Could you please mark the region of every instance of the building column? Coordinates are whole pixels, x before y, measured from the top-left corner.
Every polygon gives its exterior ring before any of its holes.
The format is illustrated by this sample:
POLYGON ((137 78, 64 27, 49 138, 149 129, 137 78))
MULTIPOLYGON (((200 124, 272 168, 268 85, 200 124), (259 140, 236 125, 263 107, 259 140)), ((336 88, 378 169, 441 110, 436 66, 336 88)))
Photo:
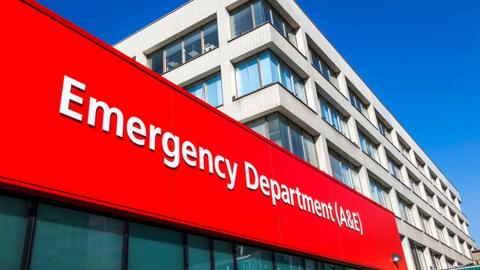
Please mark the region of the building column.
POLYGON ((332 175, 332 170, 329 155, 327 141, 325 136, 321 134, 318 138, 316 144, 315 143, 318 158, 319 166, 320 169, 330 175, 332 175))
POLYGON ((434 262, 432 260, 432 254, 429 247, 426 247, 423 252, 426 264, 427 269, 434 269, 434 262))
POLYGON ((360 183, 363 195, 371 199, 373 199, 372 196, 370 189, 370 182, 368 172, 365 166, 361 166, 359 173, 360 183))
POLYGON ((415 269, 415 267, 412 255, 409 241, 407 237, 404 237, 401 241, 402 246, 403 248, 405 259, 407 266, 408 269, 415 269))

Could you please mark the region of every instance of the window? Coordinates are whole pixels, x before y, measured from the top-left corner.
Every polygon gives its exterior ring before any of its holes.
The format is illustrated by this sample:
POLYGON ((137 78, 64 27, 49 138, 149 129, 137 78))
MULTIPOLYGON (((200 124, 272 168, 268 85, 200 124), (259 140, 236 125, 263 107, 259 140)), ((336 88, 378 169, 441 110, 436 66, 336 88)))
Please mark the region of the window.
POLYGON ((270 22, 271 20, 270 7, 265 1, 261 0, 255 0, 253 3, 253 8, 254 22, 257 27, 267 22, 270 22))
POLYGON ((456 240, 455 242, 455 236, 454 234, 449 232, 448 235, 449 237, 450 247, 455 250, 459 250, 457 248, 456 240))
POLYGON ((443 230, 443 226, 442 228, 441 225, 435 224, 436 229, 437 233, 438 239, 441 243, 446 244, 445 237, 443 230))
POLYGON ((425 187, 425 191, 427 196, 427 200, 430 206, 433 206, 431 207, 435 208, 434 196, 433 192, 432 192, 426 188, 425 187))
POLYGON ((232 11, 231 18, 231 23, 232 27, 233 37, 236 37, 241 35, 251 30, 254 26, 252 18, 252 10, 250 4, 249 4, 239 8, 233 12, 232 11))
POLYGON ((203 43, 204 41, 203 49, 203 53, 205 53, 218 47, 219 45, 218 31, 218 27, 216 21, 215 21, 206 25, 203 29, 203 43))
POLYGON ((276 113, 253 121, 246 124, 249 127, 291 152, 315 166, 318 166, 317 156, 313 137, 278 113, 276 113))
POLYGON ((217 107, 223 104, 222 82, 220 73, 218 73, 205 79, 195 83, 190 86, 185 87, 186 90, 197 97, 208 103, 213 107, 217 107))
POLYGON ((398 201, 401 218, 405 221, 413 225, 415 224, 414 221, 411 206, 412 208, 411 204, 408 204, 407 202, 400 198, 398 198, 398 201))
POLYGON ((253 57, 239 63, 235 65, 238 95, 242 96, 250 93, 274 83, 279 83, 286 89, 303 102, 306 103, 306 96, 303 79, 295 73, 284 63, 278 59, 278 57, 269 51, 265 51, 253 57))
POLYGON ((276 252, 275 255, 275 260, 276 270, 304 270, 304 259, 300 257, 285 254, 276 252))
POLYGON ((182 64, 196 58, 206 52, 218 47, 218 33, 217 22, 213 21, 200 29, 190 33, 183 37, 167 45, 163 48, 154 52, 148 56, 148 66, 157 73, 162 74, 173 69, 182 64))
POLYGON ((443 203, 437 196, 438 204, 439 209, 436 209, 440 212, 441 212, 444 217, 447 217, 447 215, 445 207, 446 207, 445 203, 443 203))
POLYGON ((417 157, 416 158, 416 166, 419 171, 423 174, 425 175, 425 171, 424 169, 425 163, 422 161, 417 157))
POLYGON ((431 218, 422 213, 420 213, 420 218, 423 230, 425 233, 431 236, 432 234, 432 232, 429 220, 431 218))
POLYGON ((395 162, 392 158, 388 157, 387 158, 388 166, 388 170, 392 176, 393 176, 399 180, 402 180, 401 172, 401 168, 400 165, 395 162))
POLYGON ((321 109, 322 119, 323 119, 332 126, 338 131, 345 136, 345 137, 350 138, 348 129, 347 118, 336 109, 328 102, 324 99, 323 98, 319 98, 320 108, 321 109))
POLYGON ((122 246, 124 229, 125 227, 123 222, 113 219, 92 214, 46 205, 40 204, 38 211, 32 255, 31 264, 31 270, 53 270, 60 269, 78 270, 91 269, 120 270, 122 261, 122 246))
POLYGON ((409 153, 410 149, 406 144, 399 140, 399 145, 401 153, 409 160, 410 160, 409 153))
POLYGON ((392 141, 391 136, 391 129, 386 126, 383 121, 379 119, 378 121, 378 125, 379 131, 387 140, 392 141))
POLYGON ((155 72, 159 74, 163 74, 165 72, 164 67, 164 60, 163 62, 164 56, 164 50, 159 50, 153 53, 148 56, 148 64, 151 69, 155 72))
POLYGON ((358 111, 368 119, 369 119, 368 116, 367 106, 353 91, 349 89, 349 92, 350 102, 354 108, 358 111))
POLYGON ((315 52, 311 49, 310 48, 311 62, 311 63, 315 69, 320 72, 321 75, 335 87, 338 89, 338 80, 337 82, 338 73, 333 71, 333 69, 315 52))
POLYGON ((419 196, 421 195, 420 192, 420 181, 418 181, 415 179, 409 174, 409 177, 410 187, 413 192, 419 196))
POLYGON ((467 254, 465 246, 465 241, 459 238, 460 253, 465 254, 463 255, 467 255, 467 254))
POLYGON ((234 267, 233 244, 226 242, 222 241, 214 240, 214 270, 234 270, 234 267))
POLYGON ((187 239, 188 245, 188 270, 197 270, 210 269, 211 265, 210 258, 210 250, 209 239, 203 237, 192 235, 188 235, 187 239))
POLYGON ((330 149, 329 150, 333 176, 345 184, 353 188, 359 192, 361 192, 361 188, 360 181, 358 173, 358 169, 354 166, 348 161, 334 151, 330 149))
POLYGON ((389 209, 392 210, 391 206, 388 189, 386 188, 378 182, 372 179, 370 179, 370 190, 372 195, 372 199, 384 207, 389 209))
POLYGON ((231 12, 231 18, 232 38, 235 38, 252 30, 266 23, 270 23, 279 31, 281 35, 285 37, 292 45, 297 46, 296 39, 296 35, 295 31, 291 25, 287 23, 285 19, 264 0, 254 0, 236 9, 231 12))
POLYGON ((453 268, 455 265, 455 261, 450 259, 446 259, 447 267, 448 268, 453 268))
POLYGON ((437 254, 431 253, 431 258, 433 265, 434 270, 440 270, 444 268, 442 268, 441 259, 441 255, 437 254))
POLYGON ((197 31, 190 34, 185 37, 184 42, 185 57, 185 61, 188 61, 200 55, 202 52, 201 32, 197 31))
POLYGON ((273 259, 272 252, 267 250, 241 245, 236 246, 236 252, 237 270, 273 270, 273 259))
POLYGON ((413 260, 415 265, 415 269, 418 270, 427 270, 424 254, 423 252, 424 248, 413 242, 410 242, 410 246, 413 260))
POLYGON ((136 223, 129 223, 129 229, 128 252, 128 269, 133 270, 143 270, 154 269, 161 265, 166 269, 177 270, 184 270, 184 264, 183 260, 184 256, 184 245, 183 234, 178 232, 136 223))
POLYGON ((207 269, 224 270, 355 270, 348 267, 316 261, 299 256, 281 253, 276 251, 227 242, 150 225, 119 220, 90 213, 13 198, 0 195, 0 261, 1 269, 20 269, 25 259, 30 258, 29 269, 36 270, 85 270, 96 269, 107 270, 111 269, 118 270, 124 269, 135 270, 165 269, 172 270, 203 270, 207 269), (31 243, 33 239, 32 249, 24 249, 24 243, 31 243), (35 222, 28 222, 29 218, 34 218, 35 222))
POLYGON ((360 144, 362 151, 366 154, 371 158, 378 162, 379 162, 379 158, 378 154, 377 147, 368 137, 366 137, 364 133, 360 131, 358 131, 359 135, 360 144))
POLYGON ((167 71, 172 69, 179 65, 183 62, 182 53, 182 41, 177 41, 173 43, 166 47, 165 51, 166 65, 167 71))
POLYGON ((0 195, 0 253, 0 264, 3 269, 20 269, 23 251, 23 245, 25 241, 29 211, 30 207, 31 207, 29 202, 13 198, 0 195))

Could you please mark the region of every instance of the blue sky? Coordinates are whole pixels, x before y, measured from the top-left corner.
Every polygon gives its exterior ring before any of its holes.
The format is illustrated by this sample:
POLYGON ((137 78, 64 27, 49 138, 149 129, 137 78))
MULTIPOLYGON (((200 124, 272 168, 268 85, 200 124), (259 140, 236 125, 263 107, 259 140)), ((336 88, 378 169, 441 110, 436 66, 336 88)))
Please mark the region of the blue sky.
MULTIPOLYGON (((353 1, 298 0, 298 2, 325 35, 397 118, 410 134, 460 191, 463 199, 462 207, 469 218, 471 234, 476 240, 480 240, 480 178, 478 174, 480 167, 480 85, 480 1, 474 0, 449 1, 445 0, 353 1)), ((110 44, 114 43, 131 33, 182 4, 184 0, 133 0, 38 0, 43 4, 110 44)))

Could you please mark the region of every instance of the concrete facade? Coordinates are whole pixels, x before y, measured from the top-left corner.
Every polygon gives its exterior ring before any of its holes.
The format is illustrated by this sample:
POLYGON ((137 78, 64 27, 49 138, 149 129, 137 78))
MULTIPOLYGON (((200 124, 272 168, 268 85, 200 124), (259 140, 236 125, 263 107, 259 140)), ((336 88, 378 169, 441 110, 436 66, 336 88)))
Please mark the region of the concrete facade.
POLYGON ((248 1, 242 0, 192 0, 115 45, 117 49, 147 66, 150 54, 209 22, 216 20, 218 25, 219 47, 208 52, 163 74, 166 78, 183 87, 187 86, 214 73, 221 72, 223 103, 218 109, 241 122, 245 123, 274 112, 279 112, 314 137, 320 169, 332 175, 332 167, 329 154, 332 149, 358 168, 362 194, 371 198, 370 178, 374 178, 386 188, 391 204, 391 210, 395 213, 406 260, 410 269, 416 269, 410 244, 414 242, 420 246, 425 260, 425 270, 434 267, 434 255, 439 258, 442 268, 448 268, 452 262, 455 266, 472 262, 472 251, 477 245, 469 235, 467 218, 461 209, 461 196, 456 188, 428 157, 369 88, 293 0, 272 0, 267 2, 294 28, 297 46, 293 45, 270 23, 265 23, 237 37, 232 38, 231 12, 248 1), (237 90, 235 64, 266 49, 270 50, 304 80, 306 93, 306 103, 301 101, 278 83, 266 87, 244 96, 239 96, 237 90), (319 99, 320 95, 346 117, 350 138, 344 136, 322 118, 319 99), (310 50, 315 51, 335 72, 338 87, 331 83, 311 64, 310 50), (375 144, 378 154, 378 161, 371 158, 361 150, 358 129, 375 144), (414 221, 408 222, 403 219, 398 202, 400 197, 411 206, 414 221), (349 91, 353 92, 367 105, 366 113, 362 114, 351 105, 349 91), (389 173, 387 156, 400 165, 401 181, 389 173), (382 135, 379 131, 379 120, 389 128, 391 138, 382 135), (418 181, 417 191, 411 186, 409 177, 418 181), (430 226, 430 230, 425 229, 421 217, 421 212, 430 226), (402 155, 401 143, 409 147, 402 155))

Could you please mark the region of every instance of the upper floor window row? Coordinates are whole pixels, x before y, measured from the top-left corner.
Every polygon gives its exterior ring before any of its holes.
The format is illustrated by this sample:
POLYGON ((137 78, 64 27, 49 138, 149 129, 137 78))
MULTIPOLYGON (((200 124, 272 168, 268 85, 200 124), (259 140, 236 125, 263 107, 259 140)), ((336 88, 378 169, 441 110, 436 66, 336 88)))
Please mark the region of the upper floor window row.
POLYGON ((321 109, 322 118, 332 126, 338 131, 346 137, 350 139, 350 137, 348 129, 347 118, 328 102, 324 99, 320 97, 319 100, 320 105, 321 109))
POLYGON ((279 83, 295 96, 305 103, 306 103, 306 94, 303 79, 289 68, 286 64, 270 51, 265 51, 257 55, 235 65, 237 89, 238 91, 238 96, 246 95, 259 89, 275 83, 279 83))
POLYGON ((269 139, 301 158, 315 166, 318 166, 317 156, 313 137, 296 125, 278 113, 274 113, 266 117, 263 117, 245 124, 258 133, 269 139))
POLYGON ((271 6, 266 0, 254 0, 236 9, 231 12, 231 19, 232 37, 235 38, 260 26, 266 23, 270 23, 286 38, 296 47, 297 45, 295 31, 291 25, 287 23, 285 19, 274 9, 271 6))
POLYGON ((338 78, 338 73, 333 70, 330 65, 329 65, 315 52, 311 49, 310 48, 311 62, 311 63, 315 69, 321 73, 323 77, 327 80, 338 89, 338 81, 337 76, 338 78))
POLYGON ((178 39, 153 53, 148 56, 148 66, 157 73, 162 74, 171 70, 182 64, 183 64, 205 53, 218 47, 219 43, 217 21, 214 21, 197 30, 178 39))
POLYGON ((222 84, 220 71, 219 73, 201 80, 189 86, 185 87, 185 89, 195 96, 201 99, 209 104, 214 107, 217 107, 223 104, 222 84))

